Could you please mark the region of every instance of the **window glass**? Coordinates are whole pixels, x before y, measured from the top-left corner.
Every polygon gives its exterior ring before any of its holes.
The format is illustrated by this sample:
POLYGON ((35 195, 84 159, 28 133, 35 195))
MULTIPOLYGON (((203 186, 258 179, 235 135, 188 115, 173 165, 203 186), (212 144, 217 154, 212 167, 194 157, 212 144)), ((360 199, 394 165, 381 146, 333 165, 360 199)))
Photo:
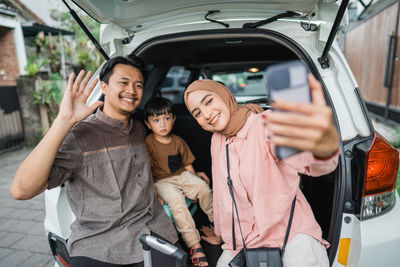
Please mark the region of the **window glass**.
POLYGON ((174 81, 172 77, 166 77, 163 82, 162 87, 163 88, 167 88, 173 86, 173 81, 174 81))
POLYGON ((212 74, 212 79, 222 83, 228 87, 239 103, 244 103, 253 100, 262 98, 266 98, 267 91, 266 86, 265 72, 261 71, 255 72, 244 71, 240 72, 218 73, 212 74))
POLYGON ((161 96, 170 100, 175 104, 180 104, 184 103, 183 96, 185 90, 188 83, 188 80, 191 72, 183 67, 181 66, 174 66, 170 68, 170 69, 166 77, 163 82, 161 90, 161 96))

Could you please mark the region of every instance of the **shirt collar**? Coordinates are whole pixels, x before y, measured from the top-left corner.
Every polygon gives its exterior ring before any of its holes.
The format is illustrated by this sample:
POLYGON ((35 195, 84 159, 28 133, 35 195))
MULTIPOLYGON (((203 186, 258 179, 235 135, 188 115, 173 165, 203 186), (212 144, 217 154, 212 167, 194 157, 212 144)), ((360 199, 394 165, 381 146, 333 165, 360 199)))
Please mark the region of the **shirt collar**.
MULTIPOLYGON (((108 116, 102 111, 102 107, 100 108, 98 108, 95 115, 97 119, 114 128, 124 131, 126 131, 125 125, 124 125, 123 121, 116 119, 112 118, 108 116)), ((133 120, 131 116, 128 123, 128 132, 130 132, 133 126, 133 120)))

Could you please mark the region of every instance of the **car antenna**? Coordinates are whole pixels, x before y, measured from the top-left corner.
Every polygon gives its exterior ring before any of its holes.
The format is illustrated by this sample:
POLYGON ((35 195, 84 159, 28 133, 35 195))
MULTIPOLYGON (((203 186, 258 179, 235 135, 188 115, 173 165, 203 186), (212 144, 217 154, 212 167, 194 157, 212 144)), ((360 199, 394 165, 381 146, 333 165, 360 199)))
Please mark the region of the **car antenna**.
POLYGON ((209 15, 220 12, 220 10, 210 10, 205 16, 205 20, 216 23, 220 24, 224 26, 226 27, 224 28, 228 28, 231 26, 227 23, 226 23, 215 20, 208 18, 209 15))
POLYGON ((68 9, 71 15, 79 25, 89 38, 98 50, 106 60, 109 60, 109 57, 96 39, 90 32, 86 26, 83 22, 79 17, 75 11, 69 6, 65 0, 62 0, 68 9))

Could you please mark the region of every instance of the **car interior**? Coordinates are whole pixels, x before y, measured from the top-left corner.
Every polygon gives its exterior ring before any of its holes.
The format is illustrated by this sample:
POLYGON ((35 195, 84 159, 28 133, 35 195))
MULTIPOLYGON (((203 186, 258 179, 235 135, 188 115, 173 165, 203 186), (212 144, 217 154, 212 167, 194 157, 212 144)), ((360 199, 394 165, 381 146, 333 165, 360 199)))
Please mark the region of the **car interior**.
MULTIPOLYGON (((263 78, 265 68, 271 64, 298 59, 302 59, 308 66, 310 71, 318 78, 319 76, 311 62, 298 46, 284 36, 262 34, 258 31, 245 33, 232 30, 232 32, 205 31, 178 35, 167 35, 151 39, 130 53, 141 57, 145 61, 148 74, 142 104, 134 115, 138 119, 143 121, 143 106, 152 96, 163 96, 169 98, 172 93, 178 95, 172 100, 175 105, 177 116, 173 131, 187 142, 196 158, 194 165, 195 171, 204 171, 212 180, 211 169, 210 143, 212 134, 202 129, 188 112, 183 101, 183 91, 191 82, 197 79, 212 79, 223 82, 228 86, 237 99, 239 104, 252 103, 260 104, 268 110, 268 100, 265 85, 263 78), (179 80, 179 88, 163 93, 166 77, 174 77, 179 80), (264 86, 261 90, 257 86, 257 93, 253 94, 251 84, 255 82, 264 86), (177 68, 181 69, 182 77, 177 74, 177 68), (234 80, 230 85, 229 77, 234 80), (173 70, 175 76, 171 76, 171 70, 173 70), (236 80, 235 75, 241 78, 236 80)), ((324 239, 332 243, 333 233, 332 219, 334 215, 332 207, 334 203, 336 183, 339 173, 337 169, 332 173, 319 178, 312 178, 301 174, 301 183, 300 187, 311 205, 315 216, 322 228, 324 239)), ((209 261, 210 266, 214 266, 221 250, 214 246, 204 245, 209 261)), ((200 208, 194 216, 197 226, 207 225, 206 217, 202 213, 200 208)))

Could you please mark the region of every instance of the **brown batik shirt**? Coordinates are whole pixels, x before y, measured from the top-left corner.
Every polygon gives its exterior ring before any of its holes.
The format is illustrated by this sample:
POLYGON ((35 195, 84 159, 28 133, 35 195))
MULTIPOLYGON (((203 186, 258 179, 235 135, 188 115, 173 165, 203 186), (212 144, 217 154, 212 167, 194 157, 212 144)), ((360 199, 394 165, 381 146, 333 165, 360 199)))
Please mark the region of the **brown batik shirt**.
POLYGON ((97 113, 74 126, 64 141, 58 152, 49 176, 49 189, 56 187, 66 182, 66 191, 69 202, 76 219, 71 226, 72 233, 68 240, 68 244, 71 256, 83 256, 105 262, 116 264, 129 264, 143 261, 142 249, 139 239, 140 235, 147 234, 151 231, 165 238, 174 244, 177 240, 176 231, 159 202, 154 198, 153 185, 149 156, 144 143, 145 131, 140 122, 131 119, 127 130, 121 121, 106 116, 99 108, 97 113))

